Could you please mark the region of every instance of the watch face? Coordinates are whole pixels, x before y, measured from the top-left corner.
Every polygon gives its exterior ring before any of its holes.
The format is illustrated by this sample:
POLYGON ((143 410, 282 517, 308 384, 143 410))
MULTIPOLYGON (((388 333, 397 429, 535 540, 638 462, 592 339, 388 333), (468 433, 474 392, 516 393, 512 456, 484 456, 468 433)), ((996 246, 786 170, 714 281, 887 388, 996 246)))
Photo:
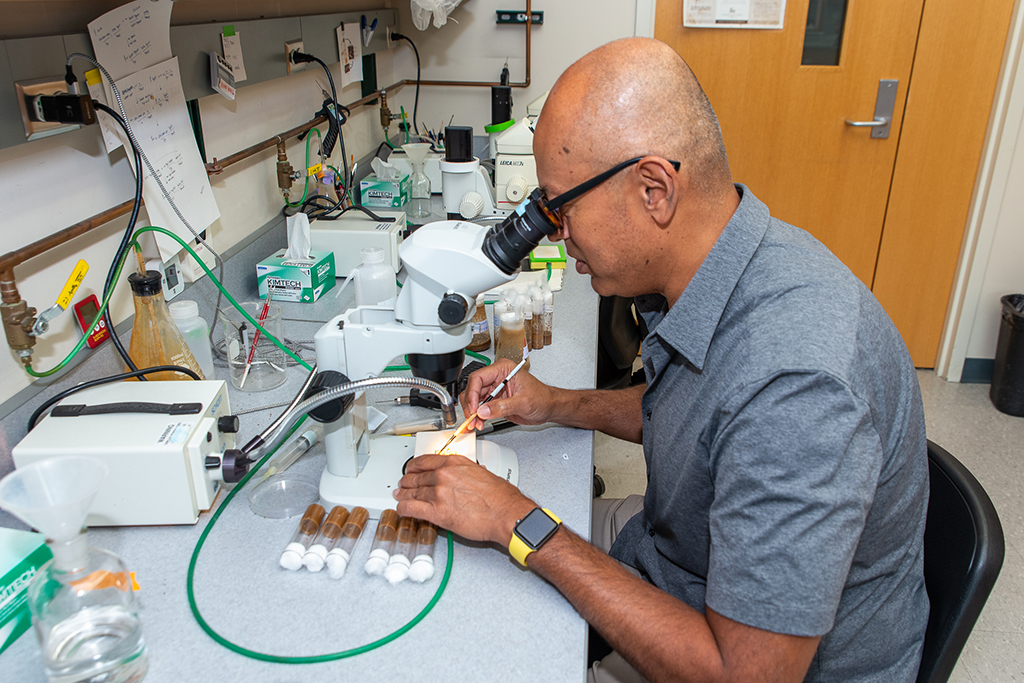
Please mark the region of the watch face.
POLYGON ((539 548, 557 529, 559 525, 540 508, 535 508, 515 526, 515 534, 533 549, 539 548))

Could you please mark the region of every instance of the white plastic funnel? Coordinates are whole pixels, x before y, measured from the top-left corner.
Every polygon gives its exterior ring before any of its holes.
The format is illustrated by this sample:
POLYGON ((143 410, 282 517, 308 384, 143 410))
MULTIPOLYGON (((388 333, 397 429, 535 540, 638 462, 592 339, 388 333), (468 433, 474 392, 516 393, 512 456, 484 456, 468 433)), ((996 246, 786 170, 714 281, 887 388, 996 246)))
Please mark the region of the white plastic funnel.
POLYGON ((413 166, 422 168, 431 146, 430 143, 420 142, 422 143, 407 143, 401 147, 408 157, 413 166))
POLYGON ((16 470, 0 480, 0 507, 10 512, 54 541, 64 544, 79 535, 90 506, 108 472, 106 464, 98 459, 82 456, 64 456, 45 459, 16 470))

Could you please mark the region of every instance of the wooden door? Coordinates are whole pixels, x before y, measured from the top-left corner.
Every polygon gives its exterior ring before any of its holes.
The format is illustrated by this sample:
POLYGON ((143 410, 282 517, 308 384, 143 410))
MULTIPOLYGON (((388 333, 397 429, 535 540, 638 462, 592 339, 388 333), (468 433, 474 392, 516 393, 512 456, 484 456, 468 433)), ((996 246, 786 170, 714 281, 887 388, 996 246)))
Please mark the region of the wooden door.
POLYGON ((802 65, 809 0, 788 0, 783 30, 738 30, 683 27, 683 0, 660 0, 657 4, 655 36, 669 44, 690 64, 718 114, 735 181, 745 183, 781 219, 808 230, 825 244, 869 287, 885 282, 885 293, 875 291, 907 342, 917 367, 933 366, 1010 17, 1013 0, 998 0, 967 11, 953 0, 847 0, 838 65, 830 66, 802 65), (888 139, 871 138, 870 129, 847 126, 845 120, 871 121, 881 79, 898 79, 896 102, 888 139), (903 159, 902 134, 908 122, 917 133, 913 161, 903 159), (970 128, 968 135, 936 136, 950 112, 960 126, 970 128), (898 225, 891 229, 887 222, 891 191, 901 191, 898 225), (938 91, 926 96, 913 85, 913 75, 929 71, 928 87, 938 91), (922 193, 933 167, 941 168, 942 186, 922 193), (936 263, 921 256, 954 255, 941 260, 945 279, 935 274, 936 263), (960 69, 957 45, 972 51, 973 57, 960 69), (971 105, 959 101, 958 89, 972 89, 971 105), (937 229, 935 204, 942 206, 940 221, 954 228, 937 229), (984 47, 977 45, 979 30, 990 35, 984 47), (950 196, 963 205, 959 213, 950 210, 950 196), (947 17, 941 21, 927 22, 930 13, 947 17), (907 174, 903 182, 894 177, 894 168, 907 174), (942 166, 952 153, 956 165, 942 166), (918 241, 929 246, 921 250, 910 246, 918 241), (918 221, 914 206, 927 218, 918 221), (935 64, 922 64, 922 54, 935 64), (928 47, 918 43, 927 36, 928 47))

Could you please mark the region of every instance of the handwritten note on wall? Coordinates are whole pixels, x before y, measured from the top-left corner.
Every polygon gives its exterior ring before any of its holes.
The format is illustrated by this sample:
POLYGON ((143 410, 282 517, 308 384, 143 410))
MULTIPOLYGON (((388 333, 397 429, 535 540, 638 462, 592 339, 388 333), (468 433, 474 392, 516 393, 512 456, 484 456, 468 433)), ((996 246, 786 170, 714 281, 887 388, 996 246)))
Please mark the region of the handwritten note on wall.
POLYGON ((172 56, 169 37, 169 23, 173 4, 171 0, 137 0, 113 10, 90 22, 88 26, 96 60, 105 67, 115 81, 142 69, 164 62, 172 56))
MULTIPOLYGON (((177 58, 172 58, 117 81, 131 127, 168 194, 194 230, 201 232, 220 216, 202 159, 199 154, 185 105, 177 58)), ((143 192, 151 224, 167 228, 187 242, 194 238, 165 199, 156 181, 150 177, 149 170, 145 169, 143 192)), ((164 261, 179 250, 180 246, 170 238, 158 235, 157 242, 164 261)))

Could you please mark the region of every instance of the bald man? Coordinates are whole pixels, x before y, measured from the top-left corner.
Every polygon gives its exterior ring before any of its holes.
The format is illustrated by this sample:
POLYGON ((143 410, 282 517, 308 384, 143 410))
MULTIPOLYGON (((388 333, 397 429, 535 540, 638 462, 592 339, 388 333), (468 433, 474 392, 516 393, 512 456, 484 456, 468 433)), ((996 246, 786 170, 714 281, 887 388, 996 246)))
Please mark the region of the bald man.
MULTIPOLYGON (((733 185, 717 120, 692 72, 669 47, 649 39, 627 39, 596 49, 569 68, 553 87, 537 124, 534 146, 540 188, 552 200, 595 177, 594 186, 553 211, 568 252, 599 294, 633 296, 651 331, 641 347, 647 385, 618 391, 576 391, 551 387, 524 372, 517 375, 497 400, 479 408, 480 420, 503 416, 522 424, 559 423, 603 432, 644 445, 649 482, 645 496, 594 506, 594 546, 565 528, 519 490, 465 459, 430 455, 412 460, 396 494, 399 513, 428 519, 467 538, 495 542, 555 586, 616 651, 588 672, 591 681, 914 681, 919 664, 928 611, 922 560, 928 482, 923 412, 914 367, 897 331, 868 289, 825 248, 805 232, 775 219, 747 187, 733 185)), ((468 415, 512 367, 501 361, 473 375, 462 400, 468 415)))

